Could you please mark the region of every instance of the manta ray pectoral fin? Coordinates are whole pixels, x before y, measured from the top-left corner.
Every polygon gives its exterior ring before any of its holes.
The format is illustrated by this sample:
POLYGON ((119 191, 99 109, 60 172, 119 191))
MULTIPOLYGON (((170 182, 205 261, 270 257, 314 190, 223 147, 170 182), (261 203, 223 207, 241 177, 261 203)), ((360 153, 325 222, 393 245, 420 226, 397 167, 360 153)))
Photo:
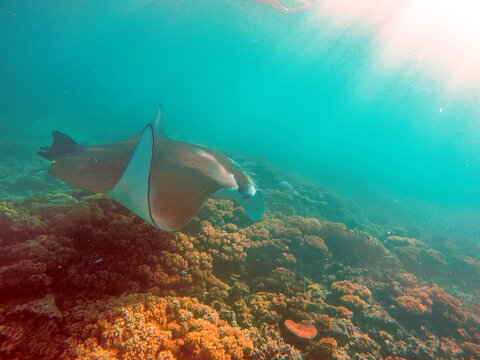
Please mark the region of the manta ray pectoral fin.
POLYGON ((150 198, 150 202, 152 218, 156 226, 161 229, 167 231, 174 231, 186 225, 197 213, 208 198, 221 188, 221 185, 196 169, 180 166, 167 161, 158 163, 152 170, 150 198))
POLYGON ((150 174, 154 143, 154 132, 151 125, 147 125, 143 131, 125 170, 117 183, 107 194, 130 210, 149 223, 155 225, 151 217, 149 196, 150 188, 150 174))
POLYGON ((262 219, 265 209, 264 199, 261 191, 257 189, 254 196, 248 198, 242 197, 237 197, 233 200, 243 207, 247 215, 251 220, 255 221, 259 221, 262 219))

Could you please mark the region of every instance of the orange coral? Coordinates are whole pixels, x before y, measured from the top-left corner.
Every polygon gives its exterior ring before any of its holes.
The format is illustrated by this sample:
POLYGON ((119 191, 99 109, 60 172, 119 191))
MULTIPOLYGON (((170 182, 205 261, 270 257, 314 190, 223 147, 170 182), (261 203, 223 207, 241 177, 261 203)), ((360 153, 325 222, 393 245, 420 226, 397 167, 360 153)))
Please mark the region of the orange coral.
POLYGON ((313 339, 317 334, 317 330, 313 324, 311 322, 304 320, 299 323, 287 319, 284 322, 285 327, 293 334, 299 338, 302 339, 307 339, 305 340, 313 339))
POLYGON ((432 316, 449 321, 453 323, 459 323, 465 321, 467 317, 463 310, 459 300, 446 293, 440 288, 436 286, 425 286, 421 288, 408 289, 406 296, 403 296, 396 298, 397 303, 405 310, 418 315, 425 313, 427 311, 432 313, 432 316))
POLYGON ((243 233, 239 232, 236 226, 232 224, 225 225, 224 228, 215 228, 209 221, 204 221, 202 224, 200 233, 197 235, 203 248, 215 259, 219 259, 231 262, 235 261, 242 262, 247 256, 245 249, 249 247, 250 243, 247 237, 243 233))
POLYGON ((329 314, 337 318, 343 318, 350 319, 352 316, 352 311, 351 311, 347 308, 343 306, 338 306, 326 305, 325 307, 325 311, 329 314))
POLYGON ((416 315, 421 315, 425 313, 428 309, 427 305, 423 303, 421 298, 419 298, 411 296, 403 296, 395 298, 395 300, 400 307, 400 308, 409 313, 416 315))
MULTIPOLYGON (((166 358, 176 359, 219 360, 240 360, 249 355, 253 348, 253 344, 246 331, 232 327, 222 320, 219 320, 218 315, 214 310, 192 298, 159 298, 149 295, 130 295, 110 304, 108 310, 98 314, 92 325, 97 329, 89 337, 87 342, 80 337, 70 338, 70 347, 64 355, 76 359, 91 358, 100 354, 108 354, 114 359, 137 359, 152 358, 160 354, 166 358)), ((74 336, 81 336, 81 332, 73 332, 74 336)))
POLYGON ((360 310, 365 308, 366 307, 366 303, 359 296, 353 295, 342 295, 344 296, 340 297, 340 301, 348 308, 354 310, 360 310))
POLYGON ((341 296, 342 295, 355 295, 363 299, 367 300, 371 298, 371 293, 369 289, 364 285, 353 283, 347 280, 343 280, 332 283, 331 288, 333 292, 341 296))

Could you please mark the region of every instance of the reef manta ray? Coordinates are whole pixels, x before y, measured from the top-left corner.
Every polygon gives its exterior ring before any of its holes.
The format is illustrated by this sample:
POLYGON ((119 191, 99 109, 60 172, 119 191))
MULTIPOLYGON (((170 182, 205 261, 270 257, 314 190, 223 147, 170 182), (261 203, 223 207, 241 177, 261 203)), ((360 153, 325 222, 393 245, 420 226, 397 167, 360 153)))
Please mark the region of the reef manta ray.
POLYGON ((264 200, 261 192, 250 178, 244 174, 236 163, 219 152, 204 146, 169 139, 165 131, 160 107, 155 120, 149 124, 139 133, 123 141, 99 145, 80 145, 67 135, 57 131, 52 131, 53 143, 48 147, 42 147, 38 154, 52 161, 48 172, 66 182, 95 193, 105 193, 157 228, 166 231, 174 231, 188 224, 202 206, 205 201, 212 196, 230 199, 241 205, 252 220, 259 221, 264 214, 264 200))

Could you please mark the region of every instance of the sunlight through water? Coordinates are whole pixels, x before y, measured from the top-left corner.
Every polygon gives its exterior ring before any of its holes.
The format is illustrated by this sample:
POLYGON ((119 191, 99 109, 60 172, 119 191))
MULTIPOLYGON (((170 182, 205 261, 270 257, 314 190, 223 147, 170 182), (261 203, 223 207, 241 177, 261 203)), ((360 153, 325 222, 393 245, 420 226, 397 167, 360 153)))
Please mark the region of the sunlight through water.
POLYGON ((341 26, 358 25, 375 30, 375 40, 378 46, 377 53, 378 65, 388 70, 403 69, 425 72, 432 76, 439 76, 449 91, 458 91, 461 87, 479 88, 480 82, 480 23, 477 18, 480 11, 480 2, 472 0, 461 0, 457 1, 447 0, 407 0, 399 2, 394 0, 367 0, 359 2, 341 2, 333 0, 325 0, 317 3, 316 11, 341 26))

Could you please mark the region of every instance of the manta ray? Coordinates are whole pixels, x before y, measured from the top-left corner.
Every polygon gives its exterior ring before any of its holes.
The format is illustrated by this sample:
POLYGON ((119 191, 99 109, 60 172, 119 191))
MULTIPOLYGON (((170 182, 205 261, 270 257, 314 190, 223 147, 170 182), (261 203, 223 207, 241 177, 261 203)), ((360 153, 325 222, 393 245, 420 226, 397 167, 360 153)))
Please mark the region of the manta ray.
POLYGON ((170 139, 166 134, 160 108, 154 121, 146 126, 142 131, 123 141, 98 145, 80 145, 70 137, 58 131, 52 131, 53 141, 52 146, 42 147, 38 154, 52 161, 48 172, 66 182, 95 193, 105 193, 153 226, 165 231, 174 231, 186 225, 197 213, 207 199, 213 196, 233 200, 244 208, 247 215, 254 221, 260 221, 264 212, 264 200, 261 192, 253 181, 240 168, 234 161, 217 151, 204 146, 170 139))

